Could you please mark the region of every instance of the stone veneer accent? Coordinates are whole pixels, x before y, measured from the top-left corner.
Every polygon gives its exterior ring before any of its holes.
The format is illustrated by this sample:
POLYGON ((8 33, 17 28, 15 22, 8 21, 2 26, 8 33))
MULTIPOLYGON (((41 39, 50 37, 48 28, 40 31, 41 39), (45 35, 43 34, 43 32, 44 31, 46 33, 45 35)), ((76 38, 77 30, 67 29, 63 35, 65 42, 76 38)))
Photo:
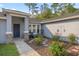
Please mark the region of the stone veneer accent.
POLYGON ((13 43, 13 36, 12 32, 6 32, 6 36, 8 41, 6 42, 9 43, 13 43))
POLYGON ((24 39, 25 41, 29 40, 29 33, 25 31, 24 32, 24 39))
POLYGON ((28 27, 29 29, 28 25, 29 27, 29 22, 27 21, 29 21, 28 17, 25 16, 24 23, 24 37, 25 41, 29 40, 29 30, 28 27))
POLYGON ((7 13, 7 17, 6 15, 7 19, 6 24, 7 28, 6 35, 8 41, 6 42, 8 43, 12 43, 13 42, 12 39, 13 35, 12 30, 12 16, 11 15, 7 13))

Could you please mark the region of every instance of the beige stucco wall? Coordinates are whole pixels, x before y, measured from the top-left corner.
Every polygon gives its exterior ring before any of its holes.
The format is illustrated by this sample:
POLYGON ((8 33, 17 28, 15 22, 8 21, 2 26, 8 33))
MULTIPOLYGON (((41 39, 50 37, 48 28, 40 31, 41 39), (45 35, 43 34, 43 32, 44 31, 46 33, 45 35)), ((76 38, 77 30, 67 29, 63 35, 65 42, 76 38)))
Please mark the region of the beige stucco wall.
POLYGON ((79 37, 79 19, 73 19, 75 20, 70 20, 57 22, 47 24, 43 24, 43 29, 44 33, 43 31, 44 36, 51 37, 53 37, 51 36, 57 33, 57 29, 59 29, 59 34, 62 36, 67 36, 71 33, 73 33, 77 36, 79 37))

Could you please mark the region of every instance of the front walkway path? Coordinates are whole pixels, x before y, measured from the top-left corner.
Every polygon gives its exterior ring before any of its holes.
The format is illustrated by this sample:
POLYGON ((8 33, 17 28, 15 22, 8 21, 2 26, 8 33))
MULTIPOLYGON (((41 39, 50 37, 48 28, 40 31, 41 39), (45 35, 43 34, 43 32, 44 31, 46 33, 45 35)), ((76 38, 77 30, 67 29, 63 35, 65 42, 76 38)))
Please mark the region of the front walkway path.
POLYGON ((15 39, 14 42, 21 56, 40 56, 37 52, 26 43, 25 43, 23 39, 15 39))

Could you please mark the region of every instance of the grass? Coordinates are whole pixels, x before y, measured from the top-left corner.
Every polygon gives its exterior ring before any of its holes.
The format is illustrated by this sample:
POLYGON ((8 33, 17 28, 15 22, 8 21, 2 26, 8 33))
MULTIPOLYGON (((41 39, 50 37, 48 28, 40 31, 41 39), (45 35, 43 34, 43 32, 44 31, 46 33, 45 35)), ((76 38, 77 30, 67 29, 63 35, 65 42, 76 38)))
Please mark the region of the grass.
POLYGON ((0 44, 0 56, 18 56, 19 54, 15 45, 16 44, 0 44))

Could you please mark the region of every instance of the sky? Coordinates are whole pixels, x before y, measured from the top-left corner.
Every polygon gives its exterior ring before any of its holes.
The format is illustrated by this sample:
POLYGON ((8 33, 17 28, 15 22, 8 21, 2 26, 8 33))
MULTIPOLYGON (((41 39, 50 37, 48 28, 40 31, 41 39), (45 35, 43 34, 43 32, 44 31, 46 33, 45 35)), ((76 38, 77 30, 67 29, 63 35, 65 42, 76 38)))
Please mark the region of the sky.
MULTIPOLYGON (((22 3, 0 3, 0 8, 3 8, 16 10, 24 12, 27 12, 28 14, 28 7, 26 6, 22 3)), ((78 8, 79 8, 79 3, 76 3, 75 7, 78 8)), ((37 5, 40 6, 40 4, 37 5)))

